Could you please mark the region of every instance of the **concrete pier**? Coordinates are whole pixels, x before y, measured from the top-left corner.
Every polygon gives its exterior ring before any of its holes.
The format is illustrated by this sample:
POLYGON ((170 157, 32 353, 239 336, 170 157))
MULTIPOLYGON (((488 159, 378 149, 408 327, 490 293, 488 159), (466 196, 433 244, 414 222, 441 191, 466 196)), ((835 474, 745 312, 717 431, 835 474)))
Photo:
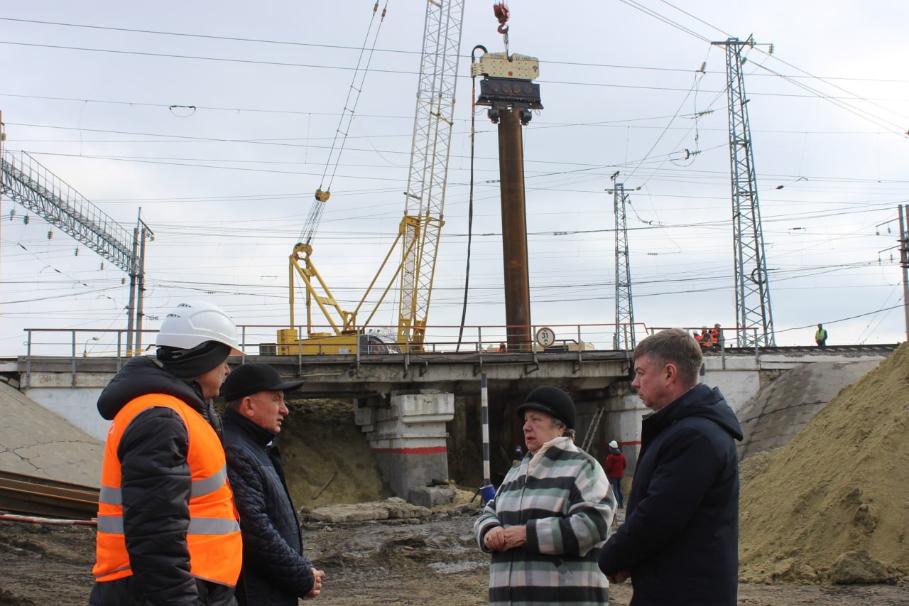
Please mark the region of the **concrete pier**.
POLYGON ((424 392, 413 394, 392 394, 387 408, 366 406, 357 408, 355 412, 356 423, 366 435, 384 479, 395 495, 407 498, 411 489, 425 486, 434 481, 445 481, 449 479, 446 423, 454 419, 454 393, 424 392))

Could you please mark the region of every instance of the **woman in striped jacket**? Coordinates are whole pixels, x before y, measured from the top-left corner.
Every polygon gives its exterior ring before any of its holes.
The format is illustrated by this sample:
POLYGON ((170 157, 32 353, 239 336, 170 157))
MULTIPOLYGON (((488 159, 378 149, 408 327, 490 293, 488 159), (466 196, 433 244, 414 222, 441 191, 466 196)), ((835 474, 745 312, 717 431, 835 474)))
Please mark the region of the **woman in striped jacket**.
POLYGON ((489 501, 474 527, 477 541, 483 551, 491 554, 489 596, 491 604, 549 605, 553 604, 600 605, 608 603, 608 582, 597 566, 598 550, 606 540, 616 507, 616 502, 605 474, 598 461, 574 445, 575 408, 570 396, 558 388, 545 386, 532 390, 517 412, 524 421, 523 430, 528 453, 518 466, 511 468, 493 500, 489 501))

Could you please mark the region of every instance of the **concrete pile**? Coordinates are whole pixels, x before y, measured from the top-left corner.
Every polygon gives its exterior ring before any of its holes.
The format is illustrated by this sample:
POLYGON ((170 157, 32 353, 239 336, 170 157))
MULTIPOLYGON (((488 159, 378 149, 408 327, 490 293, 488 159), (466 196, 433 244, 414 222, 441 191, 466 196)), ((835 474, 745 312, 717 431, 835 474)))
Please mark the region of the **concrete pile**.
POLYGON ((742 466, 740 564, 740 577, 746 582, 829 582, 841 584, 894 582, 909 575, 909 439, 909 344, 905 344, 859 382, 847 388, 814 417, 785 447, 748 458, 742 466))

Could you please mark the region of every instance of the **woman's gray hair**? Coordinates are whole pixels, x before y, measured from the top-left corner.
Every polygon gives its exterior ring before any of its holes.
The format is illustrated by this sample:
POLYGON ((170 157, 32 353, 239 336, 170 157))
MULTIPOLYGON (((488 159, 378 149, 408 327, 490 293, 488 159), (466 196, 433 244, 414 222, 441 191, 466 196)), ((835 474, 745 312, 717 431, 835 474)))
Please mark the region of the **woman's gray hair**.
POLYGON ((570 438, 574 442, 576 437, 576 433, 574 429, 568 429, 566 424, 562 421, 553 417, 552 421, 554 425, 558 428, 562 430, 562 435, 570 438))

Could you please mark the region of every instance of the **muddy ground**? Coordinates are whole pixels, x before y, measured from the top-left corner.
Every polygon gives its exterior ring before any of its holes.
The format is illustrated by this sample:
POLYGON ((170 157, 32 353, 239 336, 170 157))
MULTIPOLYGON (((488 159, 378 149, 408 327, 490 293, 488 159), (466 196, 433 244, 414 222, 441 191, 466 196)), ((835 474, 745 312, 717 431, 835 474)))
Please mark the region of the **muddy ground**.
MULTIPOLYGON (((474 512, 435 513, 431 518, 345 524, 308 523, 303 537, 310 557, 328 573, 323 594, 317 601, 325 606, 384 605, 477 605, 486 603, 487 560, 476 548, 471 535, 474 512)), ((91 584, 90 568, 93 560, 94 530, 86 527, 58 527, 0 522, 0 606, 85 605, 91 584)), ((752 606, 857 605, 893 606, 909 604, 909 586, 780 586, 741 584, 739 604, 752 606)), ((611 605, 627 606, 631 593, 628 584, 611 588, 611 605)))

